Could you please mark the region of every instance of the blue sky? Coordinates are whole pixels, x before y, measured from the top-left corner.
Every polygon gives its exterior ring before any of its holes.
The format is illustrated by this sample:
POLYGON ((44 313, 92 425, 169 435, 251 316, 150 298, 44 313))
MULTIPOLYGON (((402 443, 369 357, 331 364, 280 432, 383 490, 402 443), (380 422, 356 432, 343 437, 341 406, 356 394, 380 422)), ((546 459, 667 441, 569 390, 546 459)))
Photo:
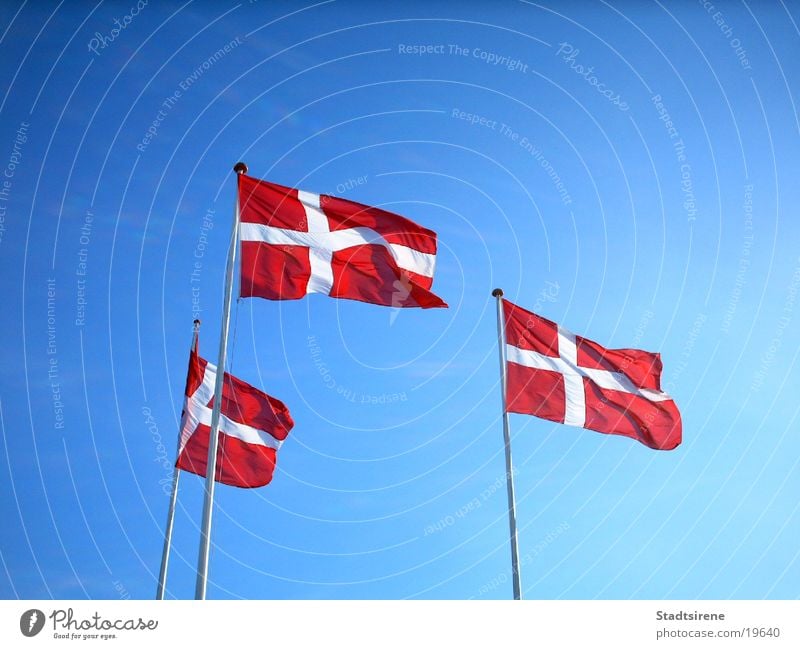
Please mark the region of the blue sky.
MULTIPOLYGON (((604 345, 659 351, 664 361, 663 386, 674 396, 683 416, 684 442, 675 452, 655 452, 630 440, 511 415, 525 598, 796 598, 799 592, 797 336, 800 332, 798 225, 798 56, 800 8, 796 3, 505 2, 136 3, 130 2, 5 4, 0 9, 0 184, 0 252, 5 309, 0 310, 1 351, 0 596, 7 598, 151 598, 155 590, 193 317, 199 307, 201 353, 214 361, 218 343, 223 275, 235 186, 232 164, 245 160, 253 176, 394 210, 439 233, 439 252, 434 291, 450 304, 449 310, 394 310, 319 296, 292 302, 245 300, 235 305, 229 358, 233 373, 286 402, 296 421, 271 486, 253 491, 218 488, 209 598, 508 598, 511 592, 493 287, 502 286, 509 299, 604 345)), ((186 474, 181 481, 169 596, 192 598, 202 500, 201 478, 186 474)))

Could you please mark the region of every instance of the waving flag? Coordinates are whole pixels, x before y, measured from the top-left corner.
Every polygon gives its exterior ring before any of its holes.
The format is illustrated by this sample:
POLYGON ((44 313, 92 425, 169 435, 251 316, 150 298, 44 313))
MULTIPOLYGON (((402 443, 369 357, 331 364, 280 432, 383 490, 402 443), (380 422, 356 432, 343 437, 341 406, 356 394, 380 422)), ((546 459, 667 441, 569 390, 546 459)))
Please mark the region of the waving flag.
MULTIPOLYGON (((271 481, 275 464, 277 451, 293 426, 293 422, 287 407, 281 402, 225 372, 224 379, 215 480, 224 484, 246 488, 265 486, 271 481)), ((217 368, 199 356, 195 347, 190 356, 177 466, 185 471, 206 476, 209 440, 215 381, 217 368)))
POLYGON ((503 309, 505 324, 507 368, 506 411, 515 413, 530 414, 553 421, 606 433, 631 437, 654 449, 671 450, 681 443, 682 428, 680 414, 672 398, 660 390, 661 362, 659 354, 633 349, 607 349, 589 339, 574 335, 559 325, 504 300, 503 309))
POLYGON ((314 194, 259 180, 239 174, 239 194, 241 257, 240 296, 280 300, 299 299, 312 292, 393 307, 447 307, 445 303, 431 292, 437 249, 436 234, 397 214, 331 196, 314 194))

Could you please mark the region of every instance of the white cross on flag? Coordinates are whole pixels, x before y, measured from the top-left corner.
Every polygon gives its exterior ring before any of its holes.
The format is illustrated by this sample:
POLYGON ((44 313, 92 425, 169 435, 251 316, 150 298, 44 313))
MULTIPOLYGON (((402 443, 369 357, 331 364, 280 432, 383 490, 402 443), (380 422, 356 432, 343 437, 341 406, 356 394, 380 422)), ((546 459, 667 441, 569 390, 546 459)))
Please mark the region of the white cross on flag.
POLYGON ((312 292, 393 307, 447 307, 445 303, 431 292, 437 249, 436 234, 397 214, 331 196, 314 194, 255 179, 239 173, 239 196, 241 255, 241 273, 240 292, 241 297, 261 297, 274 300, 298 299, 312 292))
POLYGON ((607 349, 588 339, 575 335, 554 323, 504 300, 507 370, 506 410, 513 413, 530 414, 553 421, 609 434, 628 436, 654 449, 671 450, 680 445, 682 433, 680 414, 672 398, 660 390, 661 360, 659 354, 633 349, 607 349))
MULTIPOLYGON (((215 480, 224 484, 244 488, 263 487, 271 481, 276 461, 276 453, 294 424, 287 407, 283 403, 225 372, 224 377, 219 429, 219 440, 215 480)), ((185 393, 186 397, 182 419, 177 468, 202 476, 206 476, 212 411, 217 367, 199 356, 196 348, 191 352, 185 393)))

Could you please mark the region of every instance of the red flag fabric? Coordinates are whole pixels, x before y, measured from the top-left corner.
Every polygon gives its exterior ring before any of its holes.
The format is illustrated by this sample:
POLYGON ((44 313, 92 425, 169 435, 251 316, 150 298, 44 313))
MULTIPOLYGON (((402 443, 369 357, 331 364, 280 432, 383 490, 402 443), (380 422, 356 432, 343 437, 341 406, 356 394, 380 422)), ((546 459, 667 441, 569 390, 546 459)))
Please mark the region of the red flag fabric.
MULTIPOLYGON (((215 480, 224 484, 244 488, 262 487, 271 481, 276 461, 276 453, 294 424, 287 407, 280 401, 271 397, 226 372, 224 378, 219 430, 219 439, 215 480)), ((200 475, 206 476, 212 407, 217 368, 198 355, 195 348, 191 353, 185 393, 186 397, 183 414, 177 468, 200 475)))
POLYGON ((273 300, 299 299, 312 292, 393 307, 447 307, 444 302, 431 292, 437 249, 436 234, 397 214, 332 196, 314 194, 255 179, 239 173, 239 194, 241 257, 240 297, 260 297, 273 300))
POLYGON ((660 390, 662 364, 659 354, 633 349, 607 349, 588 339, 573 334, 557 324, 504 300, 507 365, 507 383, 506 408, 508 412, 534 415, 546 419, 603 433, 621 435, 633 438, 653 449, 670 450, 681 444, 682 426, 680 414, 672 398, 660 390))

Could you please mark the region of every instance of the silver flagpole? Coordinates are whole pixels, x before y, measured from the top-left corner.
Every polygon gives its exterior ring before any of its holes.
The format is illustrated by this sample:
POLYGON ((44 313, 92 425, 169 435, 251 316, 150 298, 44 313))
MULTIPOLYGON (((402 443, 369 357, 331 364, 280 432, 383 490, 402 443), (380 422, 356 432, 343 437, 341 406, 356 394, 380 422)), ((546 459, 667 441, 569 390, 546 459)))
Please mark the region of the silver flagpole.
POLYGON ((507 371, 505 321, 503 311, 503 290, 498 288, 493 290, 492 295, 497 301, 498 342, 501 370, 502 410, 508 502, 509 524, 512 566, 513 595, 515 600, 521 600, 521 582, 519 568, 519 558, 514 491, 509 418, 506 406, 507 394, 507 371))
MULTIPOLYGON (((176 457, 176 465, 173 472, 172 487, 171 495, 165 531, 165 536, 156 599, 163 600, 165 592, 169 558, 173 528, 175 509, 180 476, 180 470, 177 466, 177 455, 180 451, 180 444, 181 436, 179 430, 176 457)), ((194 322, 193 336, 191 349, 194 349, 197 343, 200 324, 200 320, 196 319, 194 322)))
MULTIPOLYGON (((202 600, 206 598, 207 580, 214 495, 220 412, 221 407, 224 372, 226 357, 233 286, 233 281, 239 224, 238 183, 232 230, 228 254, 220 342, 210 431, 206 479, 206 485, 196 583, 195 599, 202 600)), ((240 161, 233 167, 237 175, 247 172, 247 165, 240 161)))

